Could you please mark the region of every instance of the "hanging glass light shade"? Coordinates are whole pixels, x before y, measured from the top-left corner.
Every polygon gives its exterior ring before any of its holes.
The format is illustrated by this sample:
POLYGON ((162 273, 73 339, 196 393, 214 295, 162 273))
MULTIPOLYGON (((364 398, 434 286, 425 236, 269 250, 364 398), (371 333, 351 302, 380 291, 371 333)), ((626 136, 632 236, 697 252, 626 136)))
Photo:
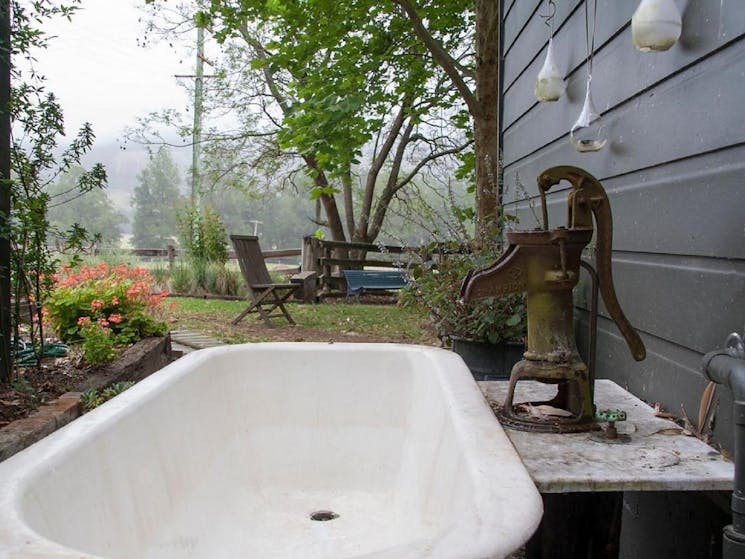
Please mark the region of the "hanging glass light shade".
POLYGON ((602 149, 607 143, 606 130, 601 116, 595 108, 592 97, 591 89, 595 42, 595 28, 597 17, 597 0, 595 0, 591 28, 589 23, 588 6, 590 0, 585 1, 585 22, 587 57, 586 67, 587 71, 585 100, 579 116, 570 130, 570 141, 573 147, 580 153, 596 152, 602 149))
POLYGON ((676 43, 680 36, 682 28, 682 18, 674 0, 642 0, 632 17, 631 24, 632 40, 636 48, 644 52, 668 50, 676 43))
POLYGON ((554 59, 552 38, 549 38, 547 51, 545 60, 535 82, 534 93, 537 99, 542 102, 550 102, 557 101, 564 92, 566 87, 562 75, 557 66, 554 59))
POLYGON ((596 110, 592 99, 591 88, 591 76, 588 76, 584 103, 580 114, 570 131, 570 140, 574 148, 579 152, 583 153, 600 151, 606 144, 607 140, 606 131, 602 117, 596 110))

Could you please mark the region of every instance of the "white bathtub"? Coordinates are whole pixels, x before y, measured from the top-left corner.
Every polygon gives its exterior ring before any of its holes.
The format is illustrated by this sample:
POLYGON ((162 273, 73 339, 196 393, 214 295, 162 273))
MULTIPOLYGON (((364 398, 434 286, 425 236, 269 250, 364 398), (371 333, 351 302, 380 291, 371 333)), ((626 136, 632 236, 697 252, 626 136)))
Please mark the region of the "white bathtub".
POLYGON ((257 344, 209 349, 190 354, 21 453, 0 464, 0 558, 195 558, 214 559, 331 558, 425 558, 480 559, 502 557, 526 542, 543 514, 540 497, 522 464, 459 357, 444 350, 389 344, 257 344), (326 522, 310 520, 315 511, 332 511, 339 516, 326 522))

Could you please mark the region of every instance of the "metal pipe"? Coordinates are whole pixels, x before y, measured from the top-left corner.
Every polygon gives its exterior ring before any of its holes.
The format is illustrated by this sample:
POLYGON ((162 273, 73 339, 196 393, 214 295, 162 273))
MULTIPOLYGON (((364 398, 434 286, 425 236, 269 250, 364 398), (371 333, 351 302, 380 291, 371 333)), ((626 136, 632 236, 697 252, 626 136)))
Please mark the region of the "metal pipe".
POLYGON ((587 362, 590 373, 590 389, 594 395, 594 384, 596 372, 596 355, 597 333, 598 311, 598 277, 594 268, 588 263, 581 259, 580 264, 588 273, 591 279, 591 299, 589 329, 589 341, 588 358, 587 362))
POLYGON ((745 360, 733 357, 727 352, 723 350, 715 350, 705 355, 702 360, 702 371, 709 380, 728 386, 733 396, 733 403, 735 474, 731 505, 733 520, 732 524, 725 527, 723 533, 723 559, 745 558, 745 360))

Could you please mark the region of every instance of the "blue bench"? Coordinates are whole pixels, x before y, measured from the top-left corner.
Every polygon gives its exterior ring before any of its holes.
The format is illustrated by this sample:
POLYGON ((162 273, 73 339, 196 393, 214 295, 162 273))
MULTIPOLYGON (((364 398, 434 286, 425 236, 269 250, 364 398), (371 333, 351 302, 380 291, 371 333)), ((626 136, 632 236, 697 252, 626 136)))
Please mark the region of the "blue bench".
POLYGON ((407 277, 402 271, 396 270, 342 270, 346 280, 347 288, 346 301, 353 294, 358 301, 360 294, 366 291, 396 290, 405 287, 407 283, 407 277))

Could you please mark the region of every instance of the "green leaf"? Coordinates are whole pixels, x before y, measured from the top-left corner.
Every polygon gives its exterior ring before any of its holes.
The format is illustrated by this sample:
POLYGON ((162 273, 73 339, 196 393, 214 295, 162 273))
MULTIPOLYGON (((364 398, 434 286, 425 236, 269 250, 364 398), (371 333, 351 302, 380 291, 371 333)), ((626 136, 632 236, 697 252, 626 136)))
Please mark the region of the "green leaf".
POLYGON ((199 10, 194 15, 194 21, 196 26, 200 28, 208 28, 211 24, 211 16, 209 12, 199 10))
POLYGON ((513 314, 513 315, 509 317, 506 321, 507 325, 512 327, 516 326, 521 323, 522 319, 522 316, 518 314, 513 314))

